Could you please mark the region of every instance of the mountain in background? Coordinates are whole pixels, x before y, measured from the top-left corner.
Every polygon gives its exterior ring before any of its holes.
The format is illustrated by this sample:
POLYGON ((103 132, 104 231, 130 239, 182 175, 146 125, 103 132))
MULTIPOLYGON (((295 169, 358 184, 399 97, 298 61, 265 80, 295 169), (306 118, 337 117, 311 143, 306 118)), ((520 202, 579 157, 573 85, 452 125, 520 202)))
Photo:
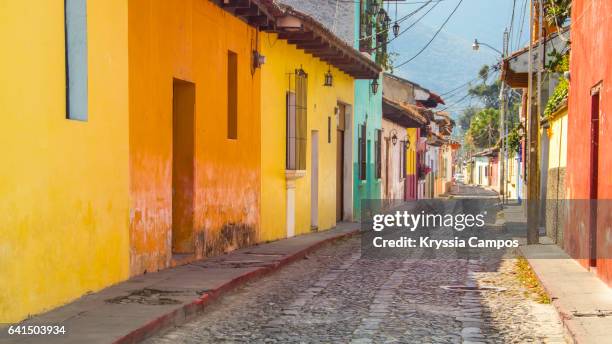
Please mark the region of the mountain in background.
MULTIPOLYGON (((443 94, 475 78, 478 74, 478 70, 485 64, 491 65, 497 62, 497 54, 482 46, 478 52, 472 49, 473 42, 447 32, 442 31, 422 54, 402 67, 395 70, 394 74, 419 84, 438 94, 443 94)), ((417 23, 413 27, 390 43, 390 52, 400 53, 394 59, 394 65, 397 65, 412 57, 421 50, 434 35, 437 30, 421 23, 417 23)), ((455 121, 464 107, 471 103, 468 97, 454 107, 454 104, 467 94, 467 86, 458 91, 443 97, 455 121)), ((437 108, 443 109, 444 105, 437 108)))

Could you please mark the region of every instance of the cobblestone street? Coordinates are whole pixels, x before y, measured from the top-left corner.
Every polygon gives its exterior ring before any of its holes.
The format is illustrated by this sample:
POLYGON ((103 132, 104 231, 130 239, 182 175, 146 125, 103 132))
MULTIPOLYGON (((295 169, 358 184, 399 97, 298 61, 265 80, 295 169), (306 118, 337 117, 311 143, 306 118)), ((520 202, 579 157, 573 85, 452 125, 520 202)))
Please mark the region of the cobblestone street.
POLYGON ((149 340, 148 343, 217 343, 221 342, 272 343, 525 343, 565 343, 562 326, 552 305, 536 303, 516 279, 516 259, 499 261, 427 259, 415 260, 360 258, 360 237, 354 237, 327 246, 274 274, 249 284, 222 298, 208 308, 200 318, 149 340), (460 291, 441 288, 454 285, 500 287, 490 291, 460 291))

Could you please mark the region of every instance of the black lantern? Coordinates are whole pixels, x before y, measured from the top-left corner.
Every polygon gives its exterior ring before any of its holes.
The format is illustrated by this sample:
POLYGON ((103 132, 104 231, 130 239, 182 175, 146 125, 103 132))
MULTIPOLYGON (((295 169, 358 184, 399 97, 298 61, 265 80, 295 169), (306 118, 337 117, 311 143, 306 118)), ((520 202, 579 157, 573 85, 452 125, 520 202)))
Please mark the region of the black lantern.
POLYGON ((394 146, 396 145, 398 140, 397 133, 394 129, 393 129, 390 134, 391 134, 391 141, 394 146))
POLYGON ((375 94, 377 93, 379 84, 378 83, 378 79, 373 79, 371 83, 371 90, 373 94, 375 94))
POLYGON ((372 0, 372 1, 370 4, 370 14, 375 15, 377 15, 379 12, 380 6, 378 2, 378 0, 372 0))
POLYGON ((406 137, 405 145, 405 149, 408 149, 409 148, 411 143, 410 140, 409 136, 406 137))
POLYGON ((307 75, 307 74, 303 69, 301 65, 300 68, 295 70, 296 75, 300 77, 306 77, 307 75))
POLYGON ((391 18, 387 15, 389 14, 385 13, 384 21, 383 22, 385 30, 388 30, 390 26, 391 18))
POLYGON ((393 32, 395 37, 397 37, 399 34, 400 26, 398 22, 396 21, 393 26, 393 32))
POLYGON ((384 9, 382 8, 380 8, 377 15, 377 19, 379 23, 383 24, 385 23, 386 13, 384 9))
POLYGON ((324 86, 329 87, 331 87, 333 84, 333 76, 329 68, 328 67, 328 71, 325 73, 324 86))

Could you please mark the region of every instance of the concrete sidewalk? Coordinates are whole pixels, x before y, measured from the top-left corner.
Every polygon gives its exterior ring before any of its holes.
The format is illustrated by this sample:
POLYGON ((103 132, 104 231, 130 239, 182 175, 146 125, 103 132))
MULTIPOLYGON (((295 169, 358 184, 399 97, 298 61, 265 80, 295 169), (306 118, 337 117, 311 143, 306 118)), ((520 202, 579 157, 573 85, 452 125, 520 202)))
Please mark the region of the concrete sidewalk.
MULTIPOLYGON (((580 344, 593 343, 612 343, 612 289, 570 257, 558 246, 553 243, 546 237, 541 237, 540 244, 519 246, 521 253, 528 261, 559 313, 564 325, 568 339, 580 344)), ((526 225, 526 219, 520 206, 507 206, 504 210, 504 215, 507 222, 516 226, 522 224, 526 225)))
POLYGON ((64 325, 66 331, 66 335, 48 335, 42 336, 8 335, 5 327, 0 333, 0 343, 128 343, 138 342, 166 328, 186 322, 201 313, 207 304, 227 291, 274 271, 291 262, 302 258, 308 253, 326 243, 355 234, 359 231, 359 223, 342 223, 330 231, 313 233, 237 250, 228 254, 157 272, 139 276, 92 294, 84 296, 69 304, 22 322, 21 325, 64 325))

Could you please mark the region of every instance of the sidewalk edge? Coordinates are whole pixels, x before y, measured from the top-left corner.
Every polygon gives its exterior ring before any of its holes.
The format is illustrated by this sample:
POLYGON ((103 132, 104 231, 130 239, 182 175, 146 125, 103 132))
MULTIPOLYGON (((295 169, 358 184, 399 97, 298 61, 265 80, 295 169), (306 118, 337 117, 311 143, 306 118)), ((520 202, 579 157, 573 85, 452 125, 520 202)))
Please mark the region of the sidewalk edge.
POLYGON ((229 281, 218 288, 207 292, 191 302, 177 309, 171 311, 132 331, 126 335, 112 342, 114 344, 129 344, 138 343, 172 326, 178 326, 192 319, 201 314, 208 304, 232 290, 247 283, 279 270, 283 267, 304 257, 324 245, 338 240, 356 235, 361 229, 357 228, 350 231, 333 236, 314 243, 306 247, 299 251, 285 257, 271 267, 261 267, 257 269, 243 274, 229 281))
POLYGON ((537 271, 532 264, 531 259, 525 257, 525 254, 522 249, 520 249, 521 253, 528 263, 530 267, 533 271, 538 281, 544 289, 551 299, 551 303, 555 308, 563 325, 564 330, 565 334, 564 336, 566 340, 570 340, 570 343, 576 344, 587 343, 578 334, 578 332, 574 325, 571 321, 572 317, 566 310, 564 310, 555 297, 552 295, 550 287, 544 281, 540 276, 537 271))

